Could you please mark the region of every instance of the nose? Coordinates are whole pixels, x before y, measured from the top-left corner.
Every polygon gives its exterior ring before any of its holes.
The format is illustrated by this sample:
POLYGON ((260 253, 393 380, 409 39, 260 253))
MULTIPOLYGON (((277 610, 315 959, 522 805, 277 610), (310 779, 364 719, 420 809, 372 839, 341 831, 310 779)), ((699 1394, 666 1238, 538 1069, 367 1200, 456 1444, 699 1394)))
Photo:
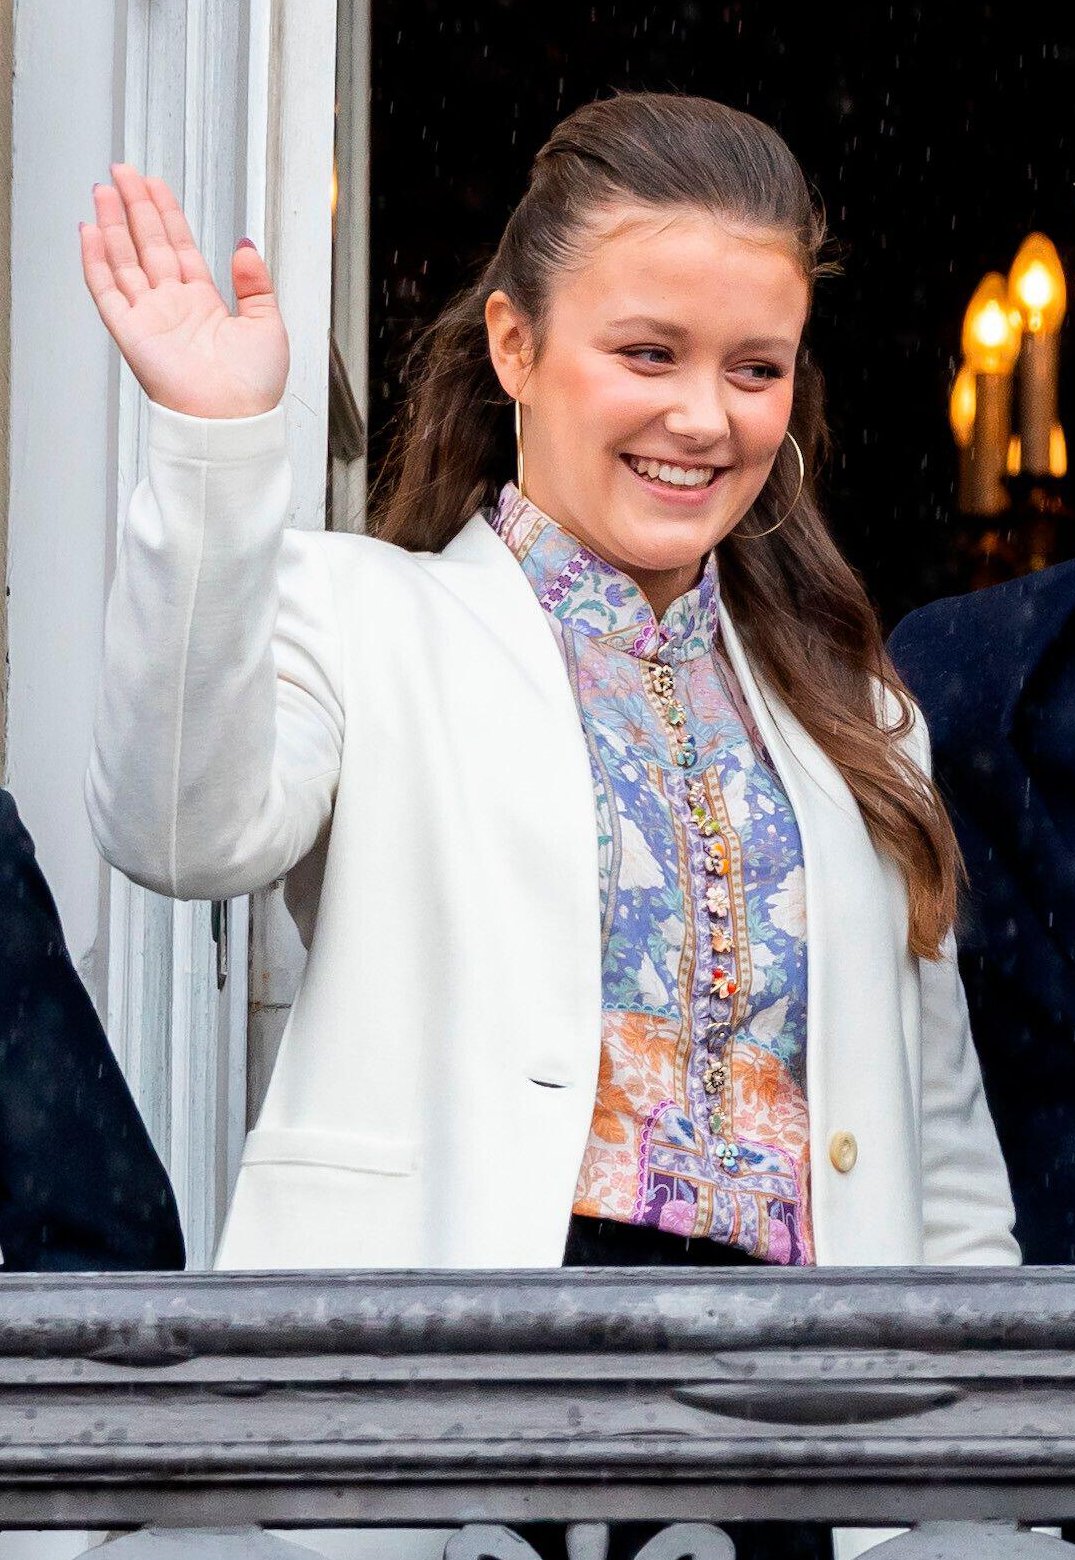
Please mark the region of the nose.
POLYGON ((700 374, 688 379, 682 379, 678 382, 676 400, 665 413, 665 425, 669 433, 699 446, 710 446, 726 438, 730 430, 730 422, 719 383, 713 376, 700 374))

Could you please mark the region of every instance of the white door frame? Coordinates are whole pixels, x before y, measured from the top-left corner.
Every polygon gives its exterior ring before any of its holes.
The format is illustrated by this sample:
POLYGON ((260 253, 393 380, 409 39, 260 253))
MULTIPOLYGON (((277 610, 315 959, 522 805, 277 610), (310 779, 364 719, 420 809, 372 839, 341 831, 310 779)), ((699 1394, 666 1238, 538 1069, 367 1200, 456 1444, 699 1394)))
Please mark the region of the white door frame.
MULTIPOLYGON (((294 478, 291 525, 323 526, 326 446, 335 0, 128 0, 124 105, 124 158, 164 175, 179 195, 219 286, 230 297, 230 257, 239 236, 252 236, 271 264, 292 343, 292 364, 285 401, 294 478)), ((111 875, 109 1029, 162 1142, 182 1213, 191 1267, 209 1266, 238 1165, 247 1124, 247 901, 228 906, 228 972, 222 990, 208 904, 168 903, 111 875)), ((120 513, 145 462, 145 402, 126 372, 119 388, 120 513)))
POLYGON ((16 0, 13 19, 13 155, 11 205, 11 372, 7 561, 9 660, 6 784, 11 788, 58 906, 72 957, 104 1009, 101 871, 82 801, 82 782, 89 748, 114 514, 115 358, 80 275, 77 222, 92 217, 91 185, 106 175, 114 155, 116 15, 113 3, 72 6, 68 0, 16 0))
POLYGON ((72 8, 69 0, 17 0, 15 18, 10 583, 11 658, 8 779, 38 842, 40 858, 57 897, 73 955, 106 1020, 110 1037, 175 1185, 193 1268, 210 1264, 247 1127, 248 903, 228 907, 228 974, 220 990, 209 904, 165 901, 101 866, 91 841, 81 796, 118 518, 145 468, 145 399, 111 347, 80 281, 76 221, 91 216, 90 186, 121 159, 165 176, 180 196, 218 283, 230 294, 230 254, 245 233, 262 247, 274 271, 293 345, 286 405, 295 482, 291 524, 312 528, 324 525, 336 0, 110 0, 72 8))
MULTIPOLYGON (((221 986, 209 904, 167 901, 111 872, 109 878, 107 1029, 173 1180, 192 1268, 209 1266, 241 1146, 245 1120, 246 916, 228 907, 228 972, 221 986)), ((248 0, 126 0, 117 61, 121 159, 165 177, 179 197, 219 286, 230 297, 230 257, 246 215, 246 90, 249 42, 248 0)), ((146 402, 131 374, 121 369, 117 411, 117 512, 120 523, 146 463, 146 402)))
MULTIPOLYGON (((324 529, 326 506, 329 330, 331 321, 332 221, 331 199, 335 124, 337 0, 252 0, 251 72, 248 186, 251 193, 249 235, 262 246, 272 271, 291 344, 291 366, 286 397, 288 440, 293 472, 291 525, 305 529, 324 529), (258 190, 266 193, 258 206, 258 190)), ((251 898, 248 1074, 248 1122, 252 1124, 260 1108, 305 959, 279 884, 251 898)), ((362 118, 363 157, 369 138, 362 118)))

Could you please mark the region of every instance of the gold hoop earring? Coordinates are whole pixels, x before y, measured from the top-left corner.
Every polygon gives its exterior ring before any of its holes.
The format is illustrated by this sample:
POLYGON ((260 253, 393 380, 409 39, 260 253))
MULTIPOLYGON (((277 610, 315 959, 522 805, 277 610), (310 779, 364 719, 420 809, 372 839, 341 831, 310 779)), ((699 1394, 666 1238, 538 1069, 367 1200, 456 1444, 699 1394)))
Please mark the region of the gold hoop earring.
POLYGON ((772 534, 782 526, 794 510, 802 494, 805 480, 805 463, 801 448, 789 429, 785 436, 791 443, 796 455, 799 469, 799 476, 798 485, 795 497, 783 517, 774 525, 760 532, 745 532, 741 533, 748 539, 758 539, 772 534))
POLYGON ((517 468, 516 486, 521 497, 526 498, 524 483, 525 473, 522 432, 521 407, 519 400, 514 401, 514 416, 517 468))

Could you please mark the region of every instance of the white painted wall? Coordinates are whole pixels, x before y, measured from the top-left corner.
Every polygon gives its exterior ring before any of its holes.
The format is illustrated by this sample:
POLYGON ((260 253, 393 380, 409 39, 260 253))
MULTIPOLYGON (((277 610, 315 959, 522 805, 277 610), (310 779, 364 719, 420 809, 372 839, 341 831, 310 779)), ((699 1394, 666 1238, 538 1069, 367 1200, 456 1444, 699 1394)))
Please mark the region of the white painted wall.
POLYGON ((58 903, 72 955, 100 1005, 103 984, 95 957, 102 874, 82 803, 82 778, 89 746, 114 510, 112 479, 116 369, 107 338, 82 283, 76 223, 92 216, 91 186, 107 176, 114 145, 115 13, 114 0, 15 0, 15 71, 13 113, 12 296, 9 565, 10 688, 7 777, 58 903))

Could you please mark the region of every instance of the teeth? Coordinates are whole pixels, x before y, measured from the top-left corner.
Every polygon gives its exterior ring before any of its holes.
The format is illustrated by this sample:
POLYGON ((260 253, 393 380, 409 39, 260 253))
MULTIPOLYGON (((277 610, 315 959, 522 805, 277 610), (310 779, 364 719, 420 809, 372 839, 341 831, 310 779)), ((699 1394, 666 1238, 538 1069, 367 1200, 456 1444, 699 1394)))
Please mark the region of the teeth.
POLYGON ((716 469, 712 466, 686 468, 632 456, 628 458, 631 467, 639 474, 651 480, 658 480, 673 486, 684 487, 698 487, 707 485, 713 478, 716 469))

